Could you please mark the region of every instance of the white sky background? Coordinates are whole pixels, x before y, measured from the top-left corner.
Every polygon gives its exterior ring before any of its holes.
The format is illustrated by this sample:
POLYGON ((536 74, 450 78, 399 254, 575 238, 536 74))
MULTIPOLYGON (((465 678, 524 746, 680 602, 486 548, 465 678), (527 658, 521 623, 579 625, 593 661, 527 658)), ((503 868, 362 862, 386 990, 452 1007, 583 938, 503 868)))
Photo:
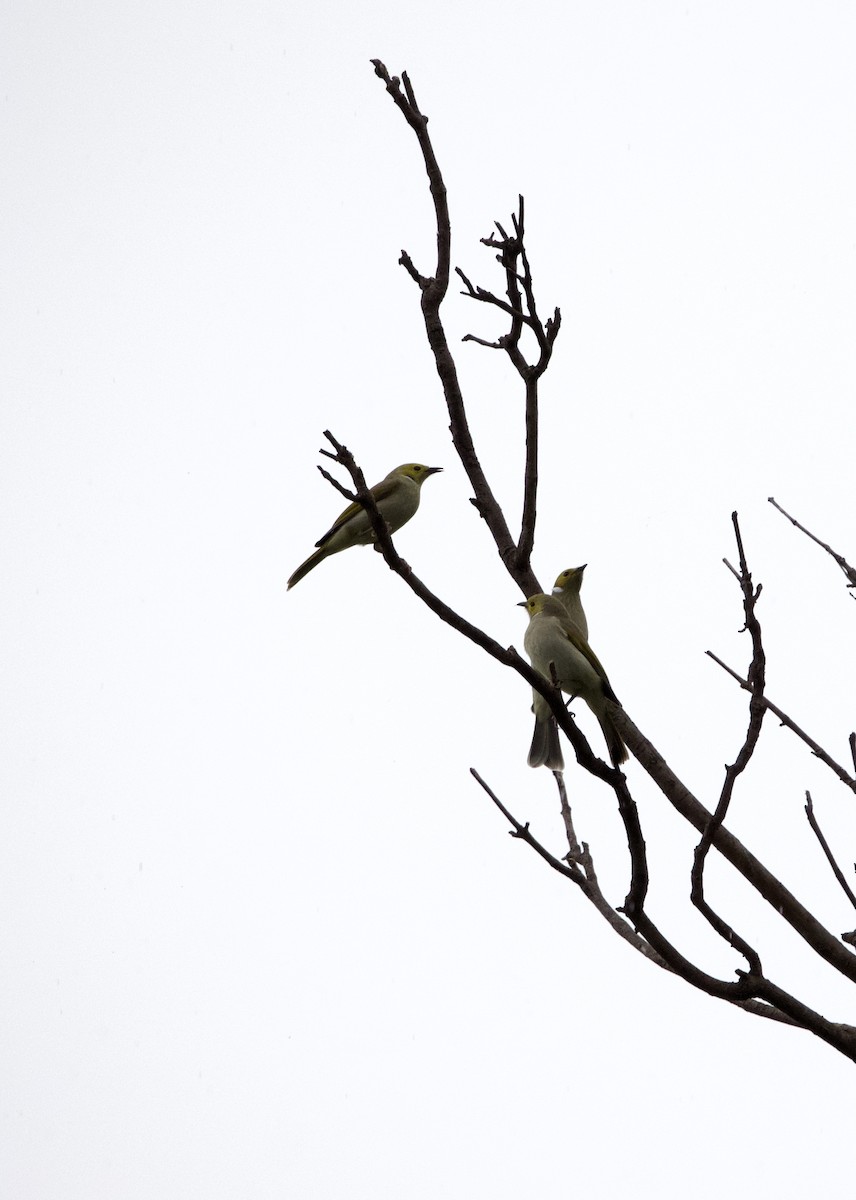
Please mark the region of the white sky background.
MULTIPOLYGON (((817 1040, 741 1014, 654 969, 616 939, 579 896, 517 841, 466 772, 472 764, 559 854, 563 840, 552 776, 526 767, 531 718, 526 687, 438 623, 368 549, 325 562, 287 596, 284 582, 342 506, 314 468, 325 427, 349 444, 372 483, 402 460, 445 466, 396 544, 426 583, 504 644, 523 645, 519 599, 471 508, 401 247, 427 272, 433 267, 434 221, 415 141, 367 61, 410 72, 450 190, 455 262, 486 287, 502 288, 492 254, 477 243, 526 194, 529 248, 543 316, 560 304, 564 323, 542 395, 543 459, 535 569, 546 584, 565 566, 589 562, 584 594, 593 642, 630 714, 708 804, 745 731, 746 698, 702 653, 710 647, 741 669, 748 659, 738 590, 720 559, 736 559, 729 514, 739 509, 767 641, 769 694, 847 762, 855 613, 838 569, 766 504, 770 494, 853 560, 853 330, 856 317, 854 10, 845 4, 543 3, 526 16, 517 4, 314 5, 10 5, 3 20, 2 524, 3 548, 2 960, 0 1114, 5 1195, 30 1198, 295 1197, 681 1197, 837 1195, 852 1172, 854 1068, 817 1040)), ((729 823, 836 933, 856 924, 804 824, 806 787, 847 865, 854 857, 854 799, 771 721, 729 823)), ((484 464, 515 525, 520 511, 522 393, 501 356, 458 341, 468 330, 496 337, 503 323, 453 292, 444 311, 484 464)), ((630 761, 654 872, 650 909, 677 943, 728 979, 741 964, 686 909, 692 839, 630 761)), ((822 969, 726 869, 712 869, 709 890, 721 912, 760 946, 767 971, 834 1019, 854 1021, 851 989, 822 969)), ((578 833, 591 842, 606 891, 618 903, 627 891, 626 848, 610 796, 569 766, 578 833)))

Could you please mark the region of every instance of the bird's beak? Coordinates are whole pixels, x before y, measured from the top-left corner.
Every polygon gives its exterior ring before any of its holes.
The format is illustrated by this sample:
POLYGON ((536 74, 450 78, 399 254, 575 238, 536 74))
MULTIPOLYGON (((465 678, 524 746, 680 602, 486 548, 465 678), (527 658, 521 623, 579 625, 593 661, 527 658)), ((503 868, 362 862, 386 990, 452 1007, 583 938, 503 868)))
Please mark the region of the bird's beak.
POLYGON ((441 472, 444 469, 441 467, 426 467, 426 476, 441 472))
POLYGON ((521 607, 526 607, 528 602, 529 601, 523 600, 525 601, 517 602, 516 606, 521 607))

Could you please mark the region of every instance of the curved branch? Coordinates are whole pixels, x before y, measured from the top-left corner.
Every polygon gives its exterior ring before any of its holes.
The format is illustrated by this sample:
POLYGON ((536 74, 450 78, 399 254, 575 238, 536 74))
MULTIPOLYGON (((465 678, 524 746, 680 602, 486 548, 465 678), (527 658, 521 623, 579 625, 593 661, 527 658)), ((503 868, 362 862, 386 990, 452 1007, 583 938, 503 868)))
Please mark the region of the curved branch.
POLYGON ((420 284, 424 293, 431 293, 433 303, 438 306, 446 292, 449 282, 451 247, 451 232, 446 189, 427 130, 428 117, 420 111, 407 72, 402 72, 402 78, 391 77, 380 59, 371 59, 372 64, 378 77, 384 81, 388 92, 417 137, 427 172, 436 217, 438 256, 434 278, 420 277, 412 267, 412 262, 407 255, 410 273, 420 284), (401 89, 402 81, 404 85, 404 96, 401 89))
POLYGON ((736 573, 743 595, 745 627, 751 634, 753 651, 748 677, 751 684, 750 715, 746 736, 734 763, 728 766, 717 806, 696 847, 691 875, 691 900, 715 931, 745 958, 751 975, 763 976, 760 957, 755 949, 716 912, 705 898, 704 887, 704 868, 715 833, 722 827, 729 808, 737 778, 747 767, 759 739, 765 710, 762 703, 765 678, 765 659, 760 624, 754 609, 762 587, 754 589, 746 559, 737 514, 733 511, 732 518, 739 553, 740 571, 736 573))
POLYGON ((773 497, 768 497, 768 501, 788 520, 803 533, 827 552, 837 564, 848 580, 847 588, 856 588, 856 570, 839 554, 829 545, 812 533, 781 507, 773 497))

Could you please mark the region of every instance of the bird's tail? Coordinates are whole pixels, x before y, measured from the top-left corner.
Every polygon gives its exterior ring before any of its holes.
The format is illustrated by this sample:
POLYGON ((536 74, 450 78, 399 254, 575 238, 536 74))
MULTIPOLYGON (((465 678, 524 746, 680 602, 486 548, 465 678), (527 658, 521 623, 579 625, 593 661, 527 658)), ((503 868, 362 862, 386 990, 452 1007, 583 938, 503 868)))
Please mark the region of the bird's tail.
POLYGON ((536 720, 534 732, 527 763, 532 767, 546 766, 552 771, 564 771, 564 761, 560 745, 558 728, 555 718, 551 716, 546 720, 536 720))
POLYGON ((628 759, 628 752, 610 712, 606 709, 597 715, 607 744, 609 755, 613 765, 617 767, 628 759))
POLYGON ((330 552, 323 548, 316 551, 296 569, 290 577, 287 584, 287 590, 291 588, 320 563, 330 552))

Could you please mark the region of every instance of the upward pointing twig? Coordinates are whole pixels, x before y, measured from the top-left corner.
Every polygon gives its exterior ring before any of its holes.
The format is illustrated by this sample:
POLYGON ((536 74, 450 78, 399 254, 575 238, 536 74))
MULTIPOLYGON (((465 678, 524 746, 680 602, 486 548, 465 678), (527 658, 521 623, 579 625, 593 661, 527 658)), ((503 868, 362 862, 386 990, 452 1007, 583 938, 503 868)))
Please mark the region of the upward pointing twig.
POLYGON ((769 502, 798 529, 827 552, 835 561, 848 579, 848 588, 856 588, 856 569, 851 566, 844 557, 839 554, 829 545, 812 533, 781 507, 773 497, 767 497, 769 502))

